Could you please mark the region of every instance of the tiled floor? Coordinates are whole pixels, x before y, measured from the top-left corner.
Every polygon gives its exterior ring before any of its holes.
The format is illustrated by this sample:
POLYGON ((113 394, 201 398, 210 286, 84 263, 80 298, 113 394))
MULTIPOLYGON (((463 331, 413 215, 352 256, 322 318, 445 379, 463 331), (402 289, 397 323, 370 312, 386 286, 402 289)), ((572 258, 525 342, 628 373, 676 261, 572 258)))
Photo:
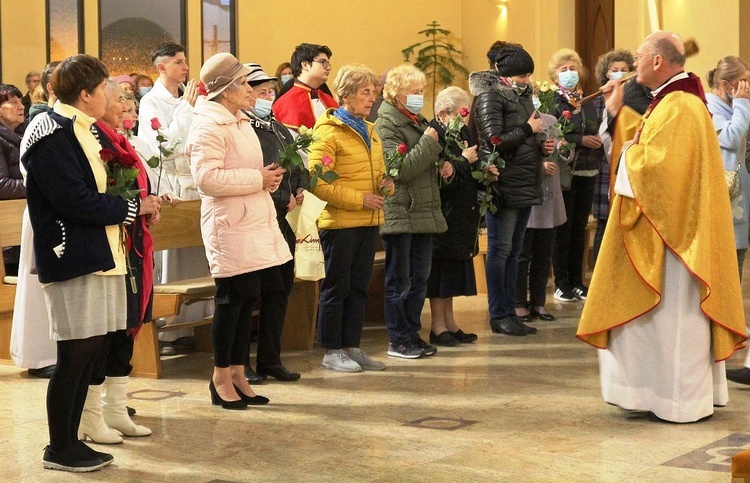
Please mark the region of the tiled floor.
MULTIPOLYGON (((481 335, 477 344, 441 349, 435 357, 411 361, 386 357, 386 335, 383 327, 367 327, 362 348, 389 365, 380 373, 343 374, 320 370, 321 350, 285 354, 285 365, 304 374, 298 383, 271 382, 257 387, 257 392, 271 398, 270 406, 244 411, 226 411, 210 406, 207 385, 212 363, 209 354, 195 354, 168 361, 165 380, 133 379, 130 404, 138 410, 137 422, 154 429, 151 438, 127 438, 124 444, 104 449, 113 453, 116 462, 103 470, 81 476, 41 469, 42 449, 46 443, 45 397, 46 381, 29 378, 22 369, 0 366, 0 480, 7 481, 378 481, 546 481, 729 482, 730 456, 750 444, 750 388, 731 384, 729 407, 718 409, 712 419, 697 424, 677 425, 651 421, 642 414, 626 413, 600 400, 596 351, 573 338, 581 303, 547 305, 560 317, 553 323, 536 322, 538 335, 516 338, 491 334, 486 322, 486 298, 456 299, 463 327, 481 335)), ((745 352, 732 359, 730 366, 740 365, 745 352)), ((429 324, 428 308, 422 318, 429 324)))

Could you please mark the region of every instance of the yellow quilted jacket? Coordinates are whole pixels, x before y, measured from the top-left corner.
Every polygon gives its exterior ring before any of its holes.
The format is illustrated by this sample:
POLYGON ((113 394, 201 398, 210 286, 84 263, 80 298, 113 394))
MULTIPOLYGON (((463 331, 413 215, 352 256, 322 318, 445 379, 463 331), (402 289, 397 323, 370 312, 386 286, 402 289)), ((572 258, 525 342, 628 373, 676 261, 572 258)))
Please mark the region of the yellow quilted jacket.
POLYGON ((333 115, 333 109, 329 109, 326 113, 318 118, 312 134, 316 140, 311 146, 308 159, 311 177, 317 165, 321 165, 324 156, 329 156, 332 160, 327 169, 335 171, 339 177, 330 184, 320 180, 312 193, 329 203, 318 219, 318 229, 338 229, 381 225, 384 220, 383 210, 370 210, 363 207, 364 193, 379 193, 378 185, 385 171, 381 140, 375 131, 372 123, 366 122, 371 142, 371 150, 359 134, 333 115))

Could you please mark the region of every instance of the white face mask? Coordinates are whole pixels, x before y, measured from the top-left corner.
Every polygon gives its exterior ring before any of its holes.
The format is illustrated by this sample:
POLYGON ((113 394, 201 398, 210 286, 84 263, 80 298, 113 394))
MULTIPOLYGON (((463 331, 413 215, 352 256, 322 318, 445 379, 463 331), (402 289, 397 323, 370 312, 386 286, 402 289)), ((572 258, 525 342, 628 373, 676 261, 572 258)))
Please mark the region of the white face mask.
POLYGON ((558 73, 558 78, 560 85, 567 89, 572 89, 578 84, 579 80, 579 75, 577 71, 573 71, 569 70, 558 73))
POLYGON ((614 72, 610 73, 608 77, 609 77, 610 80, 617 80, 623 77, 627 72, 623 71, 619 71, 621 72, 614 72))
POLYGON ((280 81, 282 86, 294 78, 294 76, 292 75, 281 75, 280 77, 280 81))
POLYGON ((266 118, 271 114, 272 110, 271 111, 272 105, 272 101, 265 99, 259 98, 255 100, 255 106, 251 109, 255 115, 260 118, 266 118))
POLYGON ((407 100, 404 105, 406 109, 410 112, 414 114, 418 114, 421 110, 424 104, 424 100, 423 95, 413 94, 407 95, 407 100))

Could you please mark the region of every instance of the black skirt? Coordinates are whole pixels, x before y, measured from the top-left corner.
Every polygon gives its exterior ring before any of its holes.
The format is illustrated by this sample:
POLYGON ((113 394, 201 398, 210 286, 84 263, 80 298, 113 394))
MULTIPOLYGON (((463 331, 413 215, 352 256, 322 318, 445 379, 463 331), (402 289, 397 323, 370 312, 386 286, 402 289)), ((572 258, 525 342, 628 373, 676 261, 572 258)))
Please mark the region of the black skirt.
POLYGON ((427 298, 446 298, 458 296, 472 296, 477 294, 474 268, 472 259, 460 260, 433 258, 430 275, 427 284, 427 298))

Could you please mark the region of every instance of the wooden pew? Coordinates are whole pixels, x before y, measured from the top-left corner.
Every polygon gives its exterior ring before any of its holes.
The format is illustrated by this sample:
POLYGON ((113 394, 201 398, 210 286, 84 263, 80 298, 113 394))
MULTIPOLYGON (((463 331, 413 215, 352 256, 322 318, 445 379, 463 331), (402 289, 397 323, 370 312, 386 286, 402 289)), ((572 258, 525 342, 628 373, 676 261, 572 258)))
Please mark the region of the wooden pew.
MULTIPOLYGON (((289 301, 282 339, 282 347, 286 350, 308 350, 313 347, 319 294, 318 283, 296 280, 289 301)), ((175 249, 199 246, 203 246, 200 230, 200 200, 189 200, 181 203, 176 207, 164 205, 160 222, 152 228, 155 250, 175 249)), ((155 323, 145 324, 139 334, 135 344, 131 375, 143 377, 159 378, 163 375, 162 361, 159 355, 158 332, 190 327, 194 328, 199 351, 211 351, 210 336, 211 317, 157 328, 155 323)), ((182 280, 160 285, 154 287, 153 319, 178 315, 183 304, 193 301, 212 299, 215 293, 215 285, 211 276, 199 279, 182 280)))
MULTIPOLYGON (((0 362, 10 364, 10 338, 16 288, 16 277, 6 276, 4 263, 0 263, 0 279, 2 283, 0 287, 0 362)), ((0 200, 0 247, 5 248, 20 245, 23 213, 27 202, 24 198, 16 200, 0 200)))

